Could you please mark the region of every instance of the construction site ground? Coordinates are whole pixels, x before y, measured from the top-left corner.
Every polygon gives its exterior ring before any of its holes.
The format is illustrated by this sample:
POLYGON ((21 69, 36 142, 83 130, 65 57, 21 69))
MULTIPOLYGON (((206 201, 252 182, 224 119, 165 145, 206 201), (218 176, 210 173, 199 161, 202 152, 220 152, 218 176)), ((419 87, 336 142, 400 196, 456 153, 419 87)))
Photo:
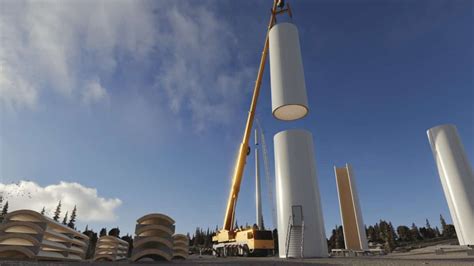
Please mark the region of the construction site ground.
POLYGON ((48 265, 52 266, 67 265, 91 265, 95 266, 128 265, 212 265, 216 264, 225 265, 470 265, 474 265, 474 256, 470 256, 465 252, 451 252, 440 255, 436 255, 429 250, 422 251, 418 250, 410 252, 378 256, 360 257, 341 257, 305 259, 282 259, 275 257, 246 257, 234 257, 218 258, 211 256, 204 256, 192 255, 186 260, 178 260, 170 262, 144 262, 136 263, 124 261, 118 262, 94 262, 90 261, 82 262, 43 262, 21 261, 0 261, 0 265, 17 266, 48 265))

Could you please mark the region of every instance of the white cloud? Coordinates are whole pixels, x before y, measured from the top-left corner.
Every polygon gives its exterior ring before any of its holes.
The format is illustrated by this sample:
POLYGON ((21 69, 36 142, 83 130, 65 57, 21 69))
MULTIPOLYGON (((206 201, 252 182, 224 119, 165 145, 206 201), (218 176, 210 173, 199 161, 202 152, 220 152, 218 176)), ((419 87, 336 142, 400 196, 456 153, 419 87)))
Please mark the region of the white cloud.
POLYGON ((52 216, 59 200, 61 200, 62 206, 62 216, 67 211, 71 212, 75 205, 77 206, 78 221, 84 222, 105 221, 115 221, 117 218, 116 210, 123 202, 117 198, 105 198, 98 195, 97 189, 84 186, 78 183, 72 183, 61 181, 57 184, 54 184, 43 187, 31 181, 21 181, 17 183, 5 184, 0 183, 0 190, 3 194, 4 200, 9 202, 9 211, 20 209, 31 209, 39 212, 44 206, 46 210, 46 214, 52 216))
POLYGON ((89 81, 85 87, 83 91, 83 93, 82 98, 84 103, 89 104, 97 102, 99 102, 104 99, 108 99, 108 95, 106 89, 103 87, 101 85, 98 81, 89 81))
POLYGON ((159 52, 163 55, 160 59, 163 67, 156 75, 156 87, 165 93, 171 110, 177 114, 184 112, 190 113, 193 123, 198 131, 203 130, 208 123, 226 123, 230 120, 233 111, 240 102, 244 94, 252 85, 252 77, 254 73, 251 68, 244 65, 238 61, 239 46, 236 36, 231 32, 232 27, 226 23, 225 18, 218 18, 209 6, 190 6, 184 4, 172 6, 159 16, 169 25, 169 29, 161 29, 162 40, 159 40, 159 52))
POLYGON ((20 106, 26 106, 33 109, 37 100, 37 92, 31 84, 27 81, 20 78, 16 74, 9 72, 12 71, 4 62, 0 62, 0 103, 4 103, 3 104, 7 110, 12 110, 20 106))
MULTIPOLYGON (((91 90, 90 86, 83 86, 83 80, 90 80, 96 77, 102 78, 112 74, 116 71, 120 54, 138 60, 143 58, 151 51, 153 44, 153 31, 152 14, 143 1, 3 1, 0 16, 1 45, 0 50, 0 78, 1 86, 0 103, 8 107, 21 108, 33 108, 42 94, 46 94, 49 90, 72 99, 81 99, 84 94, 81 90, 91 90)), ((99 92, 96 87, 92 92, 99 92)), ((90 95, 89 91, 84 93, 90 95)))
MULTIPOLYGON (((191 2, 173 1, 166 2, 140 1, 3 1, 0 16, 0 31, 1 35, 0 56, 0 81, 1 85, 0 104, 9 108, 18 108, 34 109, 36 105, 44 103, 52 93, 83 103, 98 103, 114 99, 112 91, 105 90, 120 74, 121 82, 132 79, 151 80, 146 75, 155 75, 154 84, 141 84, 141 97, 148 94, 147 90, 153 87, 159 91, 160 101, 166 102, 168 110, 176 116, 190 117, 195 129, 202 130, 210 123, 217 124, 228 123, 246 93, 253 85, 254 69, 242 63, 239 54, 241 46, 233 31, 234 27, 215 9, 215 3, 201 3, 197 5, 191 2), (135 74, 141 70, 131 69, 130 63, 143 68, 143 73, 135 74), (94 83, 83 84, 89 80, 101 81, 94 83)), ((134 90, 134 83, 120 82, 128 87, 123 88, 125 92, 134 90)), ((156 104, 156 99, 148 99, 156 104)))

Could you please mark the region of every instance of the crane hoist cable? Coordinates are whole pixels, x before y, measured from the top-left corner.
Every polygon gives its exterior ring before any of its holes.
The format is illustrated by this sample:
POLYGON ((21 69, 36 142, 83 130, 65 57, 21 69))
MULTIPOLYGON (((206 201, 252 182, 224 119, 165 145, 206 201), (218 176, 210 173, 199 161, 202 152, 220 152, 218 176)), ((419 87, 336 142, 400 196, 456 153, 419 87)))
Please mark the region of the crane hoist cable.
POLYGON ((269 162, 268 157, 268 152, 266 143, 265 138, 264 131, 258 118, 256 117, 255 119, 257 127, 259 128, 260 133, 261 137, 262 149, 262 154, 264 162, 264 169, 266 181, 267 189, 267 195, 269 199, 269 203, 271 204, 272 214, 272 219, 273 227, 276 228, 276 222, 275 199, 273 195, 273 190, 274 188, 272 180, 272 176, 270 170, 269 162))

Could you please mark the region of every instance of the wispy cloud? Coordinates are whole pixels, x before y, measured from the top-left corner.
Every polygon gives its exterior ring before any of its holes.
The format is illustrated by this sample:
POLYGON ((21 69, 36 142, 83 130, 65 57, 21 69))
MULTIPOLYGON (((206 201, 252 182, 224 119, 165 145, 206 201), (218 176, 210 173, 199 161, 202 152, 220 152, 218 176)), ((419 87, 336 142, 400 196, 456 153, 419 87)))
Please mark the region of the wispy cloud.
POLYGON ((158 49, 160 56, 161 71, 156 74, 156 87, 166 95, 170 110, 176 114, 189 114, 198 131, 203 130, 207 123, 226 123, 231 117, 236 105, 240 103, 241 97, 251 85, 252 69, 239 61, 239 42, 232 32, 232 26, 226 23, 225 18, 220 17, 208 6, 191 6, 183 4, 174 6, 159 15, 168 27, 161 29, 158 49))
POLYGON ((3 194, 4 200, 9 202, 9 211, 20 209, 31 209, 39 212, 44 206, 46 211, 46 215, 52 215, 59 201, 61 201, 62 207, 62 216, 67 211, 71 212, 75 205, 77 206, 78 214, 78 221, 84 222, 113 221, 117 219, 116 209, 123 203, 119 198, 105 198, 98 195, 97 189, 84 186, 78 183, 61 182, 43 187, 36 183, 31 181, 20 181, 16 183, 6 184, 0 183, 0 190, 3 194))
POLYGON ((89 81, 84 88, 82 98, 84 103, 89 104, 102 101, 103 100, 108 98, 108 95, 106 90, 98 81, 94 80, 93 81, 89 81))
POLYGON ((107 91, 103 84, 94 85, 88 84, 84 85, 84 81, 107 77, 116 71, 121 56, 127 56, 138 60, 145 57, 151 51, 153 44, 153 28, 152 15, 143 2, 129 1, 40 1, 3 1, 0 15, 0 29, 2 41, 0 48, 0 80, 1 86, 0 103, 9 108, 33 108, 44 95, 48 94, 50 90, 69 98, 92 102, 105 98, 107 91))
MULTIPOLYGON (((198 4, 174 1, 157 3, 144 1, 8 1, 3 3, 0 15, 0 31, 2 35, 2 44, 0 48, 0 104, 9 109, 33 109, 39 104, 46 104, 46 98, 53 93, 70 100, 90 104, 114 100, 114 80, 118 76, 123 80, 136 79, 149 80, 148 84, 140 84, 141 95, 149 95, 151 88, 155 88, 166 111, 193 124, 194 130, 201 131, 209 124, 227 123, 253 82, 253 69, 247 66, 239 55, 240 42, 233 33, 234 27, 226 22, 226 18, 219 15, 213 4, 205 2, 198 4), (130 73, 138 70, 131 69, 131 63, 144 68, 141 74, 130 73)), ((130 87, 124 91, 135 89, 130 87)))

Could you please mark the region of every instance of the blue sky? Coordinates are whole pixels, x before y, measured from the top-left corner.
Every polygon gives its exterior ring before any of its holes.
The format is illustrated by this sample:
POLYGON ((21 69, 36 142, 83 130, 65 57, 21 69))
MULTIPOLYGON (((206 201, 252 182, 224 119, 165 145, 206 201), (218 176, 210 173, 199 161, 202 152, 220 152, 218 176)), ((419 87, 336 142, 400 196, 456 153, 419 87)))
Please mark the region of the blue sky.
MULTIPOLYGON (((80 228, 88 224, 97 230, 119 226, 123 232, 132 233, 137 218, 149 212, 162 212, 175 218, 178 232, 193 232, 195 227, 213 228, 222 224, 234 160, 243 130, 272 1, 183 1, 33 3, 28 1, 3 1, 0 13, 0 29, 2 33, 0 83, 0 181, 4 190, 14 190, 17 182, 29 180, 21 189, 27 190, 31 198, 16 192, 9 195, 12 208, 52 209, 61 198, 67 210, 78 203, 80 228)), ((293 21, 299 29, 310 111, 305 119, 294 122, 279 122, 271 116, 269 69, 265 72, 257 114, 264 128, 273 172, 273 135, 283 129, 304 128, 313 133, 319 182, 327 233, 340 221, 333 166, 351 163, 354 169, 365 223, 372 224, 381 219, 391 220, 395 225, 416 223, 423 226, 426 217, 437 226, 439 213, 451 220, 426 135, 427 128, 450 122, 457 126, 471 164, 474 157, 474 132, 473 5, 471 1, 290 1, 294 15, 293 21)), ((253 156, 249 156, 237 209, 237 219, 240 224, 255 222, 253 156)), ((264 211, 266 224, 271 225, 271 209, 264 181, 264 211)))

